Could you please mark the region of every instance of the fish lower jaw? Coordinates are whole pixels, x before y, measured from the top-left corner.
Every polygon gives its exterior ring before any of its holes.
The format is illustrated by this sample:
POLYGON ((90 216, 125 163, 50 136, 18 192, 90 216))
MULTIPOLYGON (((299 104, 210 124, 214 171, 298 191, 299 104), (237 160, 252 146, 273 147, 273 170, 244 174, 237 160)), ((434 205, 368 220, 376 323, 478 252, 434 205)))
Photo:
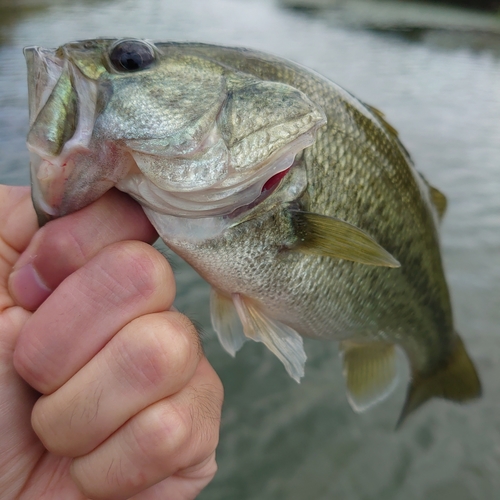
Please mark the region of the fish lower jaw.
POLYGON ((204 191, 180 192, 166 190, 159 186, 137 169, 131 169, 126 177, 119 181, 116 185, 118 189, 127 193, 144 206, 161 214, 184 218, 233 217, 239 212, 248 210, 268 197, 278 186, 281 179, 290 169, 294 159, 290 159, 288 166, 267 178, 259 178, 252 184, 233 187, 219 190, 209 189, 204 191))
POLYGON ((210 168, 203 158, 197 160, 187 157, 163 158, 157 155, 148 155, 129 150, 135 164, 124 178, 117 183, 117 188, 129 194, 144 206, 166 215, 191 218, 220 217, 228 216, 233 218, 245 211, 249 210, 267 198, 278 186, 280 182, 297 163, 297 157, 314 142, 314 130, 310 130, 283 147, 258 164, 250 164, 246 167, 236 171, 229 158, 221 159, 220 170, 226 172, 221 178, 214 177, 208 185, 209 175, 199 179, 197 184, 192 178, 197 176, 196 172, 210 168))
MULTIPOLYGON (((198 212, 185 213, 178 215, 161 211, 155 205, 153 198, 148 197, 148 202, 130 192, 126 191, 142 205, 146 214, 162 239, 173 249, 194 245, 219 236, 225 231, 253 217, 259 217, 259 214, 266 213, 277 206, 286 205, 297 200, 304 192, 307 186, 307 175, 303 165, 297 164, 286 171, 282 178, 272 179, 268 180, 268 189, 262 192, 260 196, 251 204, 242 206, 239 202, 236 208, 226 206, 224 213, 209 215, 198 212)), ((153 190, 152 195, 160 197, 160 202, 165 202, 164 193, 153 190)), ((122 188, 119 183, 117 187, 122 188)))
POLYGON ((160 214, 177 217, 203 219, 214 217, 226 217, 233 219, 239 215, 250 210, 268 198, 278 187, 281 181, 289 171, 291 167, 273 176, 262 185, 262 181, 239 192, 230 192, 227 198, 223 198, 216 203, 199 201, 195 199, 181 196, 185 193, 174 193, 161 189, 143 175, 139 173, 133 173, 117 183, 116 187, 130 195, 144 206, 160 214))

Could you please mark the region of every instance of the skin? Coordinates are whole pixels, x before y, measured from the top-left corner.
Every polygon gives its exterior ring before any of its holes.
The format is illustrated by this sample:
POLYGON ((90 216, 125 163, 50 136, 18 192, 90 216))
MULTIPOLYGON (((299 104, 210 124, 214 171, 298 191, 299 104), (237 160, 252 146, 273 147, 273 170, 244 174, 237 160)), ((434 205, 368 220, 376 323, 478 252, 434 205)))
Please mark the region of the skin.
POLYGON ((0 489, 5 499, 155 499, 186 500, 195 498, 216 473, 215 450, 218 438, 223 391, 220 380, 203 355, 196 330, 185 316, 170 310, 175 294, 174 278, 166 260, 148 244, 156 240, 156 234, 138 205, 122 193, 113 190, 81 211, 38 228, 28 188, 0 186, 0 436, 0 489))

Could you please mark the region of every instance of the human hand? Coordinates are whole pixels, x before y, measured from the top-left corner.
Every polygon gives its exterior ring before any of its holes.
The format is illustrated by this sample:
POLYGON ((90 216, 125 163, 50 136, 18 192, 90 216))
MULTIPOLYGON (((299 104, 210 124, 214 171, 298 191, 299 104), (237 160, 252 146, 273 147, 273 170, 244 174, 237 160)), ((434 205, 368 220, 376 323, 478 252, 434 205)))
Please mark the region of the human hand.
POLYGON ((218 438, 222 392, 220 380, 202 353, 197 333, 184 315, 169 310, 174 299, 175 285, 171 270, 164 258, 146 242, 154 241, 156 234, 137 204, 121 193, 113 190, 93 204, 78 212, 51 222, 38 231, 28 189, 0 186, 0 491, 4 499, 34 500, 133 499, 187 500, 195 498, 216 472, 215 451, 218 438))

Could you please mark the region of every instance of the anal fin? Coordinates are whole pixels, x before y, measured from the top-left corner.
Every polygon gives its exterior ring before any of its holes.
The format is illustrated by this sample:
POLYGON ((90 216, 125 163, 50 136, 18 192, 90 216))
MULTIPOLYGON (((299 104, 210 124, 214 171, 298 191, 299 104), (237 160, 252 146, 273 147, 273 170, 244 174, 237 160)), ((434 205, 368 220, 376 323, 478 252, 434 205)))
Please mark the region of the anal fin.
POLYGON ((218 336, 220 342, 226 351, 234 357, 236 353, 247 339, 243 332, 243 328, 231 297, 224 294, 212 287, 210 298, 210 309, 212 325, 218 336))
POLYGON ((343 371, 346 382, 348 401, 355 412, 363 412, 389 395, 396 386, 398 377, 397 362, 397 354, 394 345, 380 342, 366 343, 357 343, 350 341, 342 341, 339 346, 343 364, 343 371))
POLYGON ((265 315, 256 303, 240 294, 233 294, 233 301, 237 312, 243 326, 245 336, 255 341, 264 343, 268 349, 278 357, 285 367, 288 373, 295 381, 300 382, 300 378, 304 376, 304 367, 306 359, 306 355, 304 350, 302 337, 293 329, 284 324, 265 315))

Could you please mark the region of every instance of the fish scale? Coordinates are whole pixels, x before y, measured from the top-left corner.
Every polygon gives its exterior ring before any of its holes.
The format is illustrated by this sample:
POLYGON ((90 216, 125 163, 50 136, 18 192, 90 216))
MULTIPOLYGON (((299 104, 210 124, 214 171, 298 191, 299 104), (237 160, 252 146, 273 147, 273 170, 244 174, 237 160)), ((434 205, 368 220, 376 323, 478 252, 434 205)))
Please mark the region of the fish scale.
POLYGON ((297 382, 304 374, 305 355, 301 336, 339 341, 349 402, 356 411, 363 411, 391 394, 397 379, 395 346, 402 348, 410 364, 411 380, 399 422, 432 396, 463 402, 481 395, 479 377, 453 325, 451 303, 440 256, 438 226, 445 207, 445 198, 416 171, 407 152, 381 112, 362 103, 335 84, 297 64, 254 51, 209 45, 99 39, 63 45, 57 51, 35 48, 27 49, 31 129, 27 146, 32 150, 33 201, 42 222, 86 206, 114 185, 139 201, 165 243, 194 267, 212 285, 211 306, 212 321, 223 346, 233 355, 248 338, 265 343, 297 382), (62 82, 72 70, 74 88, 61 92, 44 108, 41 95, 58 92, 54 73, 60 72, 62 82), (63 105, 65 99, 77 97, 78 115, 63 105), (91 137, 82 133, 80 124, 95 120, 91 137), (72 165, 68 181, 58 177, 63 165, 72 165), (67 139, 70 120, 78 120, 73 138, 67 139), (119 55, 133 52, 131 68, 119 55))

